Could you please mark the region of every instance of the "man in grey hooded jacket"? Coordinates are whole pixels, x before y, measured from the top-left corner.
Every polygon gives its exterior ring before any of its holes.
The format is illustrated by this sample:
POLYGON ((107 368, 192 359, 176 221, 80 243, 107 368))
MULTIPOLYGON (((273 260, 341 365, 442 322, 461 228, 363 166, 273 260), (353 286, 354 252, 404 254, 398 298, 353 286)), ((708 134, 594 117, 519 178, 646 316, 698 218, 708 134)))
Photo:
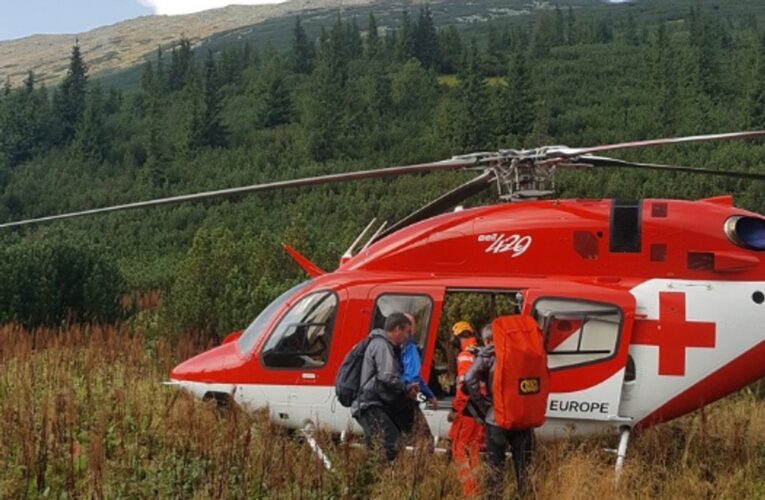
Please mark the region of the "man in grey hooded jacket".
POLYGON ((386 459, 393 461, 397 453, 397 444, 402 433, 391 416, 417 394, 417 385, 407 386, 402 382, 402 367, 400 357, 400 348, 411 333, 412 327, 411 321, 402 313, 393 313, 386 319, 384 330, 376 329, 370 333, 370 341, 365 352, 361 373, 361 385, 358 399, 353 403, 352 410, 354 416, 363 429, 368 447, 372 448, 374 436, 382 437, 386 459))
POLYGON ((479 352, 473 365, 465 376, 463 386, 469 395, 471 400, 485 416, 486 428, 486 454, 490 466, 487 481, 487 498, 501 498, 501 484, 507 448, 510 447, 512 451, 512 459, 515 471, 518 493, 523 498, 530 493, 528 489, 528 470, 531 463, 534 437, 532 429, 514 430, 506 430, 496 425, 492 403, 492 392, 496 361, 491 324, 482 328, 482 336, 485 347, 479 352))

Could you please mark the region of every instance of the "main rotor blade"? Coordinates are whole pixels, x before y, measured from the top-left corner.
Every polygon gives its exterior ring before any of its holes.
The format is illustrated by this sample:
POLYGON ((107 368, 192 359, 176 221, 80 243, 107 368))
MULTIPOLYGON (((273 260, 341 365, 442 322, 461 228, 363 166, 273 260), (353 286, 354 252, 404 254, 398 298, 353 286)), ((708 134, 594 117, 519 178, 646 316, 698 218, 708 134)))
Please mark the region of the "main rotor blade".
POLYGON ((765 130, 730 133, 703 135, 658 139, 629 142, 581 148, 555 147, 550 148, 545 154, 549 157, 573 157, 588 154, 609 151, 645 147, 700 142, 745 139, 761 137, 765 137, 765 130))
POLYGON ((457 205, 461 202, 491 187, 496 179, 496 173, 492 170, 486 170, 484 173, 437 198, 433 200, 426 205, 402 219, 374 238, 372 242, 378 241, 402 228, 428 218, 439 214, 457 205))
POLYGON ((475 159, 455 159, 405 166, 335 174, 260 184, 170 197, 124 204, 18 221, 0 224, 0 229, 34 224, 52 221, 134 209, 176 204, 186 202, 231 197, 244 194, 307 186, 313 186, 333 183, 367 179, 379 178, 446 170, 456 170, 476 166, 479 162, 475 159))
POLYGON ((719 176, 734 178, 758 180, 765 180, 765 174, 760 174, 748 172, 743 172, 716 170, 692 167, 646 163, 630 162, 622 160, 605 157, 593 156, 586 155, 578 158, 576 161, 598 167, 614 167, 668 171, 719 176))

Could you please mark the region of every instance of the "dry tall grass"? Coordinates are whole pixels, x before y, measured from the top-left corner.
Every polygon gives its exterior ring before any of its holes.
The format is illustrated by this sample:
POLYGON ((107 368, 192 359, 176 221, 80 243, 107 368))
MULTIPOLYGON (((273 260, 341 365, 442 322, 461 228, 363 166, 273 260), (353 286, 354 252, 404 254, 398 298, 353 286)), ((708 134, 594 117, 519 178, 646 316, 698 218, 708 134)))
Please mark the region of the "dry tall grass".
MULTIPOLYGON (((443 456, 406 455, 390 467, 360 450, 333 443, 327 436, 320 437, 336 468, 327 473, 301 440, 269 424, 263 415, 247 416, 234 409, 222 411, 159 384, 176 362, 190 355, 194 347, 186 343, 171 345, 160 340, 148 347, 140 335, 125 328, 76 327, 62 332, 42 331, 28 332, 12 326, 0 329, 0 497, 5 498, 354 498, 459 498, 460 488, 443 456)), ((615 439, 539 444, 533 476, 535 496, 542 499, 613 498, 765 498, 765 404, 746 391, 700 413, 642 433, 633 440, 624 474, 618 486, 614 484, 613 456, 601 450, 615 445, 615 439)))

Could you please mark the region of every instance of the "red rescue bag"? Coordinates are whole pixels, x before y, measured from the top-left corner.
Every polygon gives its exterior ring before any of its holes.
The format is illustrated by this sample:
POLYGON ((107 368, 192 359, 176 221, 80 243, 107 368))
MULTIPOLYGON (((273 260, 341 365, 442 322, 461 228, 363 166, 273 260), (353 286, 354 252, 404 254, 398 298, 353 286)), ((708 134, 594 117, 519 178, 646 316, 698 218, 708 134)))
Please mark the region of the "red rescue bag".
POLYGON ((501 316, 491 323, 496 355, 494 377, 492 382, 494 418, 496 425, 508 430, 530 429, 544 424, 550 387, 547 357, 541 332, 536 322, 526 315, 501 316))

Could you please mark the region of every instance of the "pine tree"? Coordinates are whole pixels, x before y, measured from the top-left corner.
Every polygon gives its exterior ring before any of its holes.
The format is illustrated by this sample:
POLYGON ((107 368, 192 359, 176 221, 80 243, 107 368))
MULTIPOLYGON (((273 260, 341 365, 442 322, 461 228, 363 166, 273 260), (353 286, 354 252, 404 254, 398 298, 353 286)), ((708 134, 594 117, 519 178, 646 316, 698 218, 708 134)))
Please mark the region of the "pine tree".
POLYGON ((420 9, 418 20, 414 29, 414 52, 416 57, 425 68, 429 68, 434 67, 438 58, 437 50, 438 52, 437 34, 431 12, 427 4, 420 9))
POLYGON ((156 59, 155 73, 154 78, 156 86, 157 91, 161 93, 166 92, 168 85, 167 79, 168 77, 167 72, 165 67, 164 54, 160 45, 157 50, 156 59))
POLYGON ((328 35, 324 35, 324 40, 321 47, 324 66, 330 73, 333 79, 335 79, 342 85, 344 85, 348 75, 349 53, 347 43, 347 32, 343 22, 339 14, 328 35))
POLYGON ((574 12, 572 6, 569 5, 567 10, 566 21, 566 41, 568 45, 575 45, 578 41, 576 31, 576 22, 574 12))
POLYGON ((480 69, 480 59, 476 40, 473 38, 468 56, 464 64, 464 69, 460 75, 460 82, 459 91, 461 107, 461 112, 458 118, 459 124, 458 130, 460 135, 458 141, 462 151, 479 151, 484 149, 493 142, 489 136, 488 113, 488 90, 480 69))
POLYGON ((660 125, 659 134, 674 134, 677 123, 678 92, 676 62, 673 48, 671 44, 666 25, 662 23, 659 27, 653 49, 652 87, 655 100, 655 115, 654 122, 660 125))
POLYGON ((279 126, 290 122, 292 115, 292 100, 286 77, 282 68, 284 66, 277 60, 273 60, 264 66, 258 77, 255 90, 259 103, 256 114, 256 122, 259 127, 268 128, 279 126))
POLYGON ((439 60, 438 71, 445 74, 451 74, 457 72, 463 58, 463 50, 461 36, 455 26, 451 25, 439 31, 437 36, 439 60))
POLYGON ((366 44, 366 55, 369 60, 373 60, 379 56, 381 51, 381 44, 376 19, 373 12, 370 12, 368 22, 366 44))
MULTIPOLYGON (((147 107, 144 123, 145 134, 144 139, 144 147, 146 151, 146 160, 144 164, 144 171, 152 186, 161 190, 168 186, 169 180, 169 171, 171 160, 171 154, 167 131, 165 125, 163 105, 165 100, 159 84, 152 86, 146 97, 147 107)), ((161 53, 158 58, 161 62, 161 53)))
POLYGON ((546 57, 549 53, 552 41, 555 37, 555 29, 552 17, 546 11, 539 11, 535 19, 533 45, 534 55, 539 58, 546 57))
POLYGON ((81 158, 99 163, 103 161, 108 141, 108 137, 104 125, 104 119, 103 92, 100 85, 95 85, 88 93, 84 113, 77 130, 74 140, 75 149, 81 158))
POLYGON ((363 92, 367 110, 366 113, 378 124, 383 124, 382 117, 391 111, 392 103, 392 93, 390 77, 383 61, 375 61, 370 63, 363 92))
POLYGON ((103 108, 105 115, 112 115, 118 112, 121 108, 124 102, 124 94, 119 90, 113 87, 112 86, 109 90, 103 105, 103 108))
POLYGON ((632 46, 636 46, 640 44, 640 40, 638 34, 635 19, 631 11, 628 15, 625 28, 625 33, 624 35, 625 43, 632 46))
POLYGON ((392 95, 395 112, 400 116, 413 113, 420 117, 428 114, 434 105, 438 91, 438 85, 433 72, 426 69, 414 59, 402 65, 392 78, 392 95))
POLYGON ((201 138, 200 145, 213 148, 225 147, 227 143, 226 138, 226 131, 221 120, 221 102, 219 78, 212 52, 209 52, 205 63, 204 98, 204 112, 201 133, 201 138))
POLYGON ((150 93, 153 88, 155 84, 155 76, 153 63, 151 61, 147 61, 142 67, 140 79, 140 85, 141 91, 145 94, 150 93))
POLYGON ((27 74, 27 78, 24 80, 23 85, 24 92, 28 95, 34 91, 35 81, 35 74, 31 69, 27 74))
POLYGON ((242 52, 242 70, 250 67, 254 68, 259 66, 261 62, 259 52, 257 47, 251 45, 248 39, 245 43, 242 52))
POLYGON ((405 10, 402 12, 401 25, 397 34, 396 54, 397 60, 404 62, 415 56, 415 38, 414 27, 412 24, 408 11, 405 10))
POLYGON ((219 81, 222 86, 240 83, 242 74, 247 64, 247 56, 245 53, 245 47, 240 49, 232 44, 223 48, 218 65, 218 75, 219 81))
POLYGON ((147 61, 142 68, 140 80, 141 89, 146 96, 154 92, 163 93, 167 88, 167 76, 164 65, 163 52, 161 47, 158 47, 155 62, 147 61))
POLYGON ((51 144, 51 116, 47 92, 44 88, 34 89, 34 75, 30 74, 21 88, 12 90, 0 100, 0 159, 11 168, 15 167, 33 158, 38 152, 45 151, 51 144))
POLYGON ((383 46, 383 51, 386 57, 392 60, 398 56, 398 32, 394 29, 390 29, 386 31, 383 46))
POLYGON ((314 48, 305 31, 301 24, 301 20, 298 15, 296 19, 291 42, 291 51, 293 63, 293 72, 301 74, 309 74, 312 70, 314 52, 314 48))
POLYGON ((689 32, 691 45, 696 46, 700 45, 701 38, 703 37, 703 27, 701 7, 700 3, 696 0, 695 6, 691 6, 686 22, 687 27, 689 32))
POLYGON ((82 59, 79 44, 75 43, 72 51, 67 75, 59 87, 54 99, 54 106, 56 113, 56 122, 59 128, 58 141, 61 145, 67 143, 73 139, 79 123, 85 108, 86 89, 88 77, 87 72, 87 67, 82 59))
POLYGON ((550 134, 551 114, 550 106, 546 101, 542 100, 537 107, 536 114, 531 130, 527 140, 531 144, 537 145, 542 144, 549 144, 552 142, 552 138, 550 134))
POLYGON ((147 159, 144 167, 147 173, 152 186, 161 190, 165 189, 169 183, 169 176, 168 172, 170 165, 170 159, 164 132, 160 127, 159 122, 159 116, 153 114, 150 120, 150 127, 148 131, 147 144, 147 159))
POLYGON ((171 53, 171 62, 168 71, 168 87, 170 91, 177 91, 182 89, 186 84, 190 77, 190 73, 194 70, 193 65, 193 51, 191 47, 191 43, 187 38, 182 38, 178 46, 174 48, 171 53))
POLYGON ((502 45, 502 41, 493 24, 490 24, 488 28, 488 41, 485 56, 484 65, 484 69, 487 75, 492 76, 498 76, 504 73, 505 59, 504 51, 502 45))
POLYGON ((351 60, 359 58, 363 55, 363 43, 361 38, 361 34, 356 21, 355 16, 350 23, 345 23, 345 39, 344 43, 346 48, 346 54, 348 59, 351 60))
POLYGON ((184 113, 180 116, 186 118, 185 125, 182 129, 185 134, 185 141, 180 144, 179 150, 184 153, 200 148, 204 146, 205 106, 205 97, 204 84, 197 74, 192 74, 190 79, 186 82, 182 93, 182 97, 185 102, 184 113))
POLYGON ((700 96, 708 98, 714 102, 719 98, 720 88, 720 72, 717 42, 710 18, 699 13, 699 19, 695 20, 696 25, 693 39, 695 43, 697 75, 696 74, 697 85, 697 89, 700 96))
POLYGON ((304 114, 304 123, 307 137, 308 149, 312 158, 318 161, 325 161, 336 156, 340 150, 340 141, 342 133, 346 103, 344 90, 347 79, 347 64, 342 43, 344 31, 340 17, 328 35, 323 31, 315 70, 312 76, 313 83, 312 96, 308 102, 304 114))
POLYGON ((507 80, 507 85, 501 95, 502 100, 500 130, 503 135, 511 135, 522 140, 530 132, 534 122, 535 114, 530 72, 527 66, 523 50, 517 50, 510 65, 507 80))
POLYGON ((750 93, 749 102, 749 125, 755 129, 765 129, 765 34, 761 34, 757 49, 756 71, 754 87, 750 93))
POLYGON ((597 43, 606 44, 612 42, 614 38, 613 30, 612 21, 610 17, 604 16, 606 17, 600 17, 597 21, 596 29, 595 34, 595 40, 597 43))
POLYGON ((563 13, 558 4, 555 4, 555 26, 553 38, 552 43, 554 46, 558 46, 563 45, 566 39, 566 35, 565 30, 566 22, 563 13))

